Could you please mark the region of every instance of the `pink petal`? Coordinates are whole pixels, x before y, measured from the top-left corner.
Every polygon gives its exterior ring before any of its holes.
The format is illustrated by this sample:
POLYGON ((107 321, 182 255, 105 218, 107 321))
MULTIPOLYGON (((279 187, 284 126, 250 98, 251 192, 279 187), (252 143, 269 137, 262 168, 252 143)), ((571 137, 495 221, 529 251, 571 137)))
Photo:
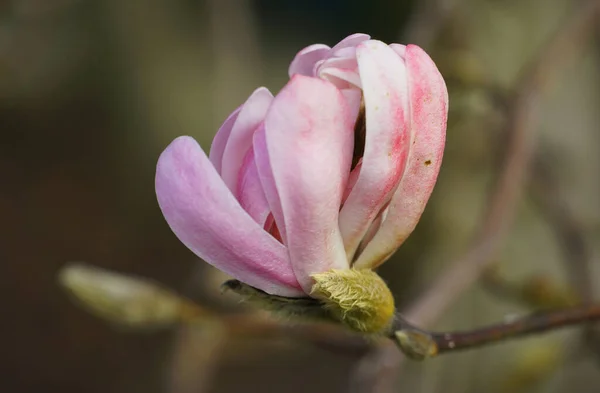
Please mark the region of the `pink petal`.
POLYGON ((382 222, 387 214, 389 207, 390 206, 386 206, 376 217, 371 224, 368 230, 365 235, 361 241, 356 253, 356 255, 360 255, 364 250, 368 243, 372 240, 375 235, 379 230, 382 222))
POLYGON ((319 76, 328 81, 334 84, 337 88, 341 89, 356 88, 361 88, 361 81, 359 75, 354 71, 347 70, 334 68, 329 68, 321 72, 319 76))
POLYGON ((330 58, 323 61, 320 66, 320 70, 322 70, 330 67, 335 68, 342 68, 352 70, 358 73, 358 66, 355 55, 352 57, 340 57, 330 58))
POLYGON ((356 58, 356 45, 369 39, 369 36, 364 34, 355 34, 343 40, 331 49, 329 56, 316 64, 315 69, 315 74, 328 80, 335 84, 339 88, 345 88, 351 86, 361 88, 360 76, 358 74, 358 66, 356 58))
POLYGON ((448 94, 443 78, 431 58, 419 47, 412 45, 407 45, 405 54, 408 71, 410 100, 414 134, 407 167, 401 182, 390 203, 389 210, 380 229, 354 265, 359 268, 378 266, 400 246, 415 228, 433 189, 440 169, 445 141, 448 106, 448 94))
POLYGON ((165 218, 176 236, 194 253, 212 265, 241 281, 272 294, 287 296, 303 296, 289 261, 285 247, 262 229, 242 208, 220 178, 215 169, 194 139, 184 136, 176 139, 165 149, 158 161, 155 183, 158 202, 165 218))
POLYGON ((406 45, 397 44, 394 43, 389 45, 389 47, 393 49, 403 60, 405 59, 406 49, 406 45))
MULTIPOLYGON (((253 140, 253 148, 255 156, 255 161, 263 191, 267 201, 274 221, 278 228, 279 233, 284 244, 286 243, 287 236, 286 235, 283 212, 279 195, 274 179, 268 151, 264 126, 261 126, 255 133, 253 140)), ((265 228, 270 229, 272 224, 266 223, 265 228)))
MULTIPOLYGON (((333 48, 328 60, 331 59, 351 59, 356 60, 356 46, 352 46, 350 47, 346 47, 333 51, 333 48)), ((358 45, 359 43, 355 44, 358 45)))
POLYGON ((354 58, 354 54, 355 46, 364 41, 368 40, 370 36, 360 33, 356 33, 345 38, 332 48, 322 44, 315 44, 307 47, 302 50, 296 55, 289 68, 288 73, 291 78, 295 74, 309 76, 316 76, 318 69, 317 63, 329 57, 341 57, 354 58))
MULTIPOLYGON (((314 283, 310 275, 332 269, 349 268, 338 226, 338 212, 350 168, 352 155, 354 118, 350 116, 350 111, 341 92, 330 83, 316 78, 295 75, 275 98, 265 120, 266 141, 274 180, 280 197, 286 235, 286 241, 295 274, 305 291, 309 291, 314 283)), ((282 228, 278 220, 277 227, 282 228)))
POLYGON ((362 159, 360 159, 354 169, 350 172, 344 193, 343 194, 342 200, 342 204, 345 204, 345 202, 352 191, 358 179, 362 165, 362 159))
POLYGON ((219 174, 221 173, 223 154, 232 129, 236 121, 240 111, 243 105, 236 109, 233 113, 231 113, 219 129, 217 133, 213 139, 209 155, 210 160, 215 168, 219 174))
POLYGON ((360 111, 362 96, 362 91, 358 89, 354 88, 349 88, 347 89, 341 89, 341 92, 346 102, 347 106, 349 110, 348 117, 352 118, 353 127, 360 111))
POLYGON ((303 49, 297 54, 291 63, 288 72, 290 77, 297 74, 308 76, 313 76, 313 72, 315 64, 327 56, 330 50, 329 46, 321 44, 314 44, 303 49))
POLYGON ((408 112, 408 95, 406 66, 400 57, 383 42, 371 40, 359 45, 357 53, 360 75, 362 80, 366 114, 366 133, 365 148, 359 177, 340 213, 340 226, 348 258, 351 261, 362 239, 377 215, 390 199, 398 184, 406 165, 410 140, 410 116, 408 112))
POLYGON ((254 158, 254 149, 251 147, 247 154, 241 167, 236 196, 241 206, 260 226, 264 228, 267 218, 270 213, 269 205, 262 187, 259 176, 257 167, 254 158))
POLYGON ((356 87, 361 88, 361 81, 358 72, 358 65, 355 57, 353 58, 332 58, 325 61, 318 67, 318 76, 329 80, 339 88, 343 88, 345 86, 336 83, 338 79, 347 82, 356 87))
POLYGON ((342 40, 331 49, 331 53, 335 55, 341 50, 347 48, 351 47, 355 47, 365 41, 369 40, 370 36, 366 34, 360 33, 356 33, 347 37, 342 40))
POLYGON ((245 156, 252 143, 253 134, 258 127, 262 122, 273 99, 272 95, 267 88, 261 87, 254 91, 242 107, 232 128, 223 154, 221 174, 223 180, 230 190, 234 192, 238 182, 239 171, 245 156))

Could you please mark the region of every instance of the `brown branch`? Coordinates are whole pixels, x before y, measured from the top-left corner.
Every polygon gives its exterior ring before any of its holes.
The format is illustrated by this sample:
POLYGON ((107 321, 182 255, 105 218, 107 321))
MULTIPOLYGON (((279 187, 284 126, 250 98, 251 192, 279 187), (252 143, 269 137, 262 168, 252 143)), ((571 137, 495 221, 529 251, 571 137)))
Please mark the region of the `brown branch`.
POLYGON ((505 234, 512 221, 515 208, 520 196, 534 148, 539 99, 544 87, 555 78, 567 59, 572 60, 591 35, 599 16, 600 1, 590 0, 577 9, 568 22, 559 30, 528 67, 516 86, 505 128, 509 138, 505 159, 489 201, 488 208, 472 247, 432 284, 431 288, 410 307, 405 314, 409 319, 423 326, 431 325, 455 299, 475 282, 492 260, 493 255, 501 245, 505 234))
POLYGON ((519 319, 490 326, 467 332, 445 333, 435 333, 431 335, 437 347, 439 353, 475 348, 506 340, 549 331, 593 321, 600 321, 600 305, 595 304, 535 314, 519 319))
MULTIPOLYGON (((406 321, 402 316, 398 315, 387 337, 393 340, 408 357, 419 360, 449 352, 485 346, 528 335, 544 333, 563 328, 600 320, 600 304, 593 304, 535 313, 527 316, 468 331, 458 332, 433 332, 422 329, 406 321)), ((291 339, 312 344, 325 349, 352 356, 363 356, 363 361, 358 369, 365 380, 373 380, 375 375, 386 375, 400 363, 399 358, 390 353, 390 341, 381 336, 370 336, 348 330, 340 325, 325 323, 302 322, 298 323, 285 323, 272 319, 259 318, 254 314, 225 316, 221 320, 222 326, 231 334, 237 336, 267 337, 271 339, 291 339)), ((386 381, 382 386, 392 382, 386 381)))
MULTIPOLYGON (((99 317, 113 324, 139 330, 183 326, 203 328, 210 340, 226 340, 230 337, 263 337, 270 340, 283 339, 306 343, 348 355, 362 357, 353 382, 353 388, 363 391, 385 392, 390 390, 395 381, 394 377, 402 361, 392 341, 411 359, 424 359, 445 352, 481 346, 529 334, 545 332, 563 327, 600 319, 600 305, 586 305, 562 310, 536 314, 523 318, 467 332, 449 333, 432 333, 410 324, 398 314, 387 335, 369 335, 351 331, 339 324, 304 320, 283 322, 257 313, 247 314, 218 315, 187 299, 151 281, 111 272, 91 266, 73 264, 65 267, 59 274, 60 283, 82 306, 99 317), (218 332, 218 336, 211 336, 210 332, 218 332)), ((190 370, 183 370, 173 375, 181 389, 190 385, 190 370)))

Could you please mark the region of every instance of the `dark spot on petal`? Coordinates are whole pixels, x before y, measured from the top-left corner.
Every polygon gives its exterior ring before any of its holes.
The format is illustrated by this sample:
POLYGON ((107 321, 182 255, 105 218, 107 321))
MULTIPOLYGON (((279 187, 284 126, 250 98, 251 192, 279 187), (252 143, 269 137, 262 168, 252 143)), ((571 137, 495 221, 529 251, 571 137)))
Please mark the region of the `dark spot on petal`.
POLYGON ((425 166, 427 166, 431 165, 432 161, 431 160, 427 160, 424 162, 425 166))

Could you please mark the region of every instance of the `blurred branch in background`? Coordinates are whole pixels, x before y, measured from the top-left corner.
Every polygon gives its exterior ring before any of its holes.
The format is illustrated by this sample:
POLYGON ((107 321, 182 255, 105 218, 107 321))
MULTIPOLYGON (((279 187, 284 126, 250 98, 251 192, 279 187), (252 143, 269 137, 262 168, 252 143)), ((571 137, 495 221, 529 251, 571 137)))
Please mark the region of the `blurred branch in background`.
MULTIPOLYGON (((401 360, 397 347, 411 359, 422 360, 444 353, 484 346, 505 340, 548 331, 592 321, 600 320, 600 305, 587 305, 536 314, 465 332, 432 333, 408 324, 398 315, 394 324, 386 336, 372 336, 350 331, 337 324, 297 320, 281 321, 252 313, 248 314, 218 315, 147 280, 118 274, 90 266, 72 264, 66 266, 59 275, 60 284, 85 308, 100 318, 120 327, 137 330, 178 327, 184 325, 188 334, 194 332, 188 328, 196 328, 203 338, 199 341, 197 336, 191 342, 201 343, 203 373, 199 375, 188 369, 184 354, 192 354, 188 350, 180 351, 173 373, 174 385, 178 392, 197 391, 210 380, 210 370, 214 366, 221 342, 247 337, 266 339, 270 341, 284 339, 295 343, 306 342, 325 349, 353 356, 363 356, 350 383, 355 392, 386 392, 393 389, 401 360)), ((199 346, 195 345, 190 349, 198 350, 199 346)))
POLYGON ((535 131, 539 96, 558 75, 567 60, 572 61, 591 38, 600 13, 600 2, 591 0, 582 4, 574 13, 570 20, 565 22, 550 41, 531 62, 516 85, 507 116, 505 128, 509 138, 505 159, 493 190, 490 195, 490 201, 472 247, 431 285, 430 290, 416 300, 405 313, 407 319, 421 326, 430 326, 457 297, 474 283, 493 259, 493 255, 502 244, 502 240, 511 223, 515 208, 521 194, 527 175, 535 147, 535 131))
POLYGON ((509 300, 533 310, 541 310, 565 308, 579 304, 581 301, 571 286, 560 285, 557 281, 547 275, 542 273, 529 276, 522 280, 517 281, 508 279, 500 270, 499 266, 493 265, 484 272, 481 278, 482 283, 486 289, 503 300, 509 300))
MULTIPOLYGON (((591 304, 594 299, 594 290, 593 273, 591 267, 594 261, 593 252, 585 235, 584 229, 566 205, 558 187, 555 175, 549 161, 554 155, 542 150, 544 154, 538 154, 533 166, 534 178, 532 182, 532 191, 540 207, 544 210, 545 216, 556 237, 561 249, 563 262, 572 287, 579 298, 585 304, 591 304)), ((596 358, 600 363, 600 332, 596 326, 589 324, 582 329, 581 345, 594 354, 596 358)))

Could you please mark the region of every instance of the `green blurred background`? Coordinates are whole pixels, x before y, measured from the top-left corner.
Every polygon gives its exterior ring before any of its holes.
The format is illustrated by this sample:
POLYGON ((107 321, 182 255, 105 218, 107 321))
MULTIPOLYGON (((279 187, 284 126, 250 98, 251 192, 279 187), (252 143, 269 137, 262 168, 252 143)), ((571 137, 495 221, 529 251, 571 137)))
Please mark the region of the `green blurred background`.
MULTIPOLYGON (((401 304, 406 304, 468 246, 476 223, 480 219, 502 146, 503 111, 488 90, 512 90, 520 71, 580 2, 565 0, 368 0, 148 0, 6 0, 0 4, 0 195, 1 326, 0 391, 5 392, 274 392, 343 392, 355 360, 302 346, 290 347, 263 341, 243 344, 232 339, 210 352, 216 341, 191 330, 135 334, 114 329, 74 306, 56 284, 56 272, 65 262, 77 260, 154 279, 215 307, 235 307, 235 300, 219 297, 219 284, 225 278, 198 259, 174 238, 156 205, 153 186, 154 166, 162 149, 177 135, 195 136, 207 150, 220 122, 259 85, 277 93, 287 79, 287 66, 297 51, 314 42, 333 44, 353 32, 364 32, 386 42, 419 43, 429 52, 447 78, 451 99, 447 150, 437 189, 417 231, 382 270, 401 304)), ((571 354, 575 333, 570 331, 406 365, 399 376, 398 391, 415 393, 440 392, 600 392, 600 365, 582 351, 571 354)), ((596 35, 548 90, 540 105, 542 117, 538 133, 565 202, 582 228, 598 262, 600 206, 600 70, 599 65, 600 33, 596 35)), ((534 200, 525 192, 515 223, 497 261, 510 281, 543 274, 565 287, 568 277, 557 241, 534 200)), ((462 296, 435 326, 438 330, 471 328, 529 310, 522 305, 492 294, 479 284, 462 296)))

